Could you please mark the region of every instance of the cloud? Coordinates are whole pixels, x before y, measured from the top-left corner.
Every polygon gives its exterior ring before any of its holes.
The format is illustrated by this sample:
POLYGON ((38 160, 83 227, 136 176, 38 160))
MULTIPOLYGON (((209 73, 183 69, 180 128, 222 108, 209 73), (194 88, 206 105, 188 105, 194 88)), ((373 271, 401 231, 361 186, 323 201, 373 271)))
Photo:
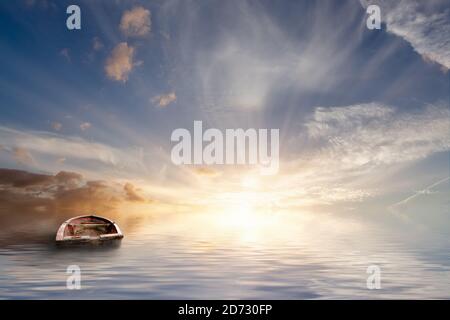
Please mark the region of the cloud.
POLYGON ((144 170, 145 167, 137 150, 130 148, 119 149, 105 144, 88 141, 79 137, 69 136, 64 136, 54 133, 36 131, 18 130, 0 126, 0 131, 1 143, 5 152, 0 152, 0 163, 11 163, 11 161, 17 161, 17 157, 30 165, 33 165, 35 169, 53 171, 55 163, 59 159, 64 159, 65 165, 69 166, 73 166, 74 170, 82 170, 83 173, 89 172, 93 174, 97 174, 104 173, 109 170, 114 170, 115 174, 118 174, 117 170, 122 169, 128 174, 144 170), (31 159, 33 159, 33 163, 30 163, 31 159), (36 163, 40 163, 38 168, 36 163))
POLYGON ((52 185, 64 185, 72 188, 77 186, 81 183, 83 178, 81 174, 70 172, 62 171, 54 175, 32 173, 25 171, 12 169, 0 168, 0 183, 3 187, 7 186, 15 188, 23 188, 29 190, 34 187, 42 187, 52 185))
POLYGON ((324 148, 331 158, 337 159, 348 166, 353 166, 389 164, 404 162, 422 159, 436 152, 446 151, 450 149, 450 111, 443 102, 435 105, 430 105, 415 113, 407 113, 397 112, 394 107, 376 103, 364 104, 340 107, 316 108, 312 119, 305 124, 310 137, 325 144, 324 148))
POLYGON ((31 174, 25 171, 19 170, 6 169, 0 168, 0 185, 8 185, 13 187, 20 188, 39 185, 45 185, 49 184, 53 181, 53 177, 48 175, 40 174, 31 174))
POLYGON ((126 199, 130 201, 140 202, 144 202, 146 201, 145 198, 140 195, 138 189, 136 189, 134 185, 130 183, 126 183, 124 186, 124 191, 126 195, 126 199))
POLYGON ((65 157, 61 157, 57 159, 56 158, 56 163, 58 163, 60 165, 64 163, 67 159, 65 157))
POLYGON ((121 42, 115 47, 109 57, 107 58, 105 66, 105 71, 108 77, 113 80, 117 81, 126 82, 130 73, 135 65, 137 65, 133 62, 135 51, 136 50, 125 42, 121 42))
POLYGON ((123 34, 132 37, 141 37, 147 35, 151 30, 151 16, 150 11, 142 7, 134 7, 133 9, 125 11, 122 16, 121 21, 119 27, 123 34))
POLYGON ((20 147, 14 147, 12 150, 13 155, 17 162, 21 164, 28 165, 30 165, 34 164, 34 161, 29 151, 24 148, 20 147))
MULTIPOLYGON (((328 205, 349 202, 356 202, 394 192, 403 191, 405 186, 398 179, 398 175, 403 169, 408 168, 415 162, 440 152, 450 151, 450 111, 446 102, 438 102, 432 105, 426 105, 414 111, 406 112, 392 106, 375 102, 344 106, 330 107, 316 107, 311 115, 307 117, 300 134, 292 142, 303 147, 297 151, 291 151, 288 159, 281 159, 280 173, 270 185, 270 193, 277 194, 279 204, 284 207, 328 205)), ((416 177, 414 183, 418 183, 423 178, 422 174, 416 177)))
MULTIPOLYGON (((367 103, 369 104, 364 104, 339 107, 319 107, 315 108, 313 119, 315 121, 305 124, 311 129, 310 132, 311 136, 315 134, 314 129, 323 129, 324 124, 327 128, 330 123, 335 124, 343 124, 348 123, 352 125, 356 122, 362 124, 365 120, 373 118, 386 118, 393 114, 393 108, 381 104, 373 103, 367 103)), ((319 132, 320 135, 323 132, 319 132)))
POLYGON ((53 130, 57 131, 60 131, 62 128, 62 124, 58 122, 53 122, 51 125, 53 129, 53 130))
MULTIPOLYGON (((289 90, 297 96, 301 94, 330 93, 332 88, 342 80, 340 75, 349 73, 355 66, 354 54, 361 40, 358 26, 361 20, 361 8, 347 3, 337 5, 333 3, 315 2, 311 5, 296 4, 298 10, 307 10, 307 14, 301 22, 295 21, 296 31, 286 27, 288 22, 280 22, 265 5, 241 1, 238 3, 222 2, 213 9, 209 7, 190 8, 165 4, 162 9, 164 13, 162 19, 179 21, 170 32, 174 50, 173 61, 178 64, 173 70, 173 78, 184 86, 186 82, 193 83, 192 92, 198 106, 206 111, 217 111, 216 114, 245 109, 250 112, 254 110, 272 106, 279 107, 276 97, 281 92, 289 90), (208 23, 212 16, 221 23, 221 28, 209 28, 208 23), (179 71, 186 69, 189 65, 189 73, 179 71)), ((217 119, 222 125, 224 119, 217 119)))
POLYGON ((380 0, 375 1, 361 0, 362 5, 366 8, 369 4, 376 4, 380 6, 382 19, 386 24, 387 31, 401 37, 410 43, 417 52, 424 57, 425 60, 437 62, 443 66, 448 70, 450 67, 450 42, 449 38, 450 30, 450 9, 446 0, 423 1, 413 0, 392 1, 380 0))
POLYGON ((153 97, 151 100, 152 103, 156 103, 159 107, 165 107, 172 103, 172 102, 176 101, 177 98, 175 92, 170 92, 170 93, 153 97))
POLYGON ((84 123, 80 124, 80 128, 83 132, 84 131, 92 127, 92 124, 88 122, 82 122, 84 123))

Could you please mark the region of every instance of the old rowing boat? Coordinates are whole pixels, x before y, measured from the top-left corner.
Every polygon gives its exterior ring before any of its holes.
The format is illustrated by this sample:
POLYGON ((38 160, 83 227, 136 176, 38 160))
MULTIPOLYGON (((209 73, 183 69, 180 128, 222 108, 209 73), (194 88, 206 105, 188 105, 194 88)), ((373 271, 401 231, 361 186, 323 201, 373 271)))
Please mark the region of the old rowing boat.
POLYGON ((103 217, 92 215, 88 215, 84 216, 80 216, 72 218, 64 222, 59 228, 56 235, 56 244, 66 244, 89 243, 99 244, 119 240, 123 238, 123 234, 118 226, 115 222, 103 217))

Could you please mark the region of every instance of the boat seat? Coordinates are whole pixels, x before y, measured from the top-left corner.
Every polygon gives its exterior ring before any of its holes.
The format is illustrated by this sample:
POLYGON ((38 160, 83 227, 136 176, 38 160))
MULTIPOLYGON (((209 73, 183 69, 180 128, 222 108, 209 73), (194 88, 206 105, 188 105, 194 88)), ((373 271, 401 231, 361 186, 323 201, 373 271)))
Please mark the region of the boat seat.
POLYGON ((108 226, 111 224, 107 223, 81 223, 83 224, 79 224, 79 226, 88 226, 97 227, 104 226, 108 226))

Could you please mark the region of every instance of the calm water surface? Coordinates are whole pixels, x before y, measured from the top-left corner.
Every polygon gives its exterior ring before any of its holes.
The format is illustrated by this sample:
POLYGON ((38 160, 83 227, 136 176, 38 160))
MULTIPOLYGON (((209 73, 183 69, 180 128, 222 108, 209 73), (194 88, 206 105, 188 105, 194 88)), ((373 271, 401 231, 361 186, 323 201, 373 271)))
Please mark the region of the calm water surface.
POLYGON ((401 298, 450 298, 450 272, 449 245, 447 237, 436 237, 428 241, 423 240, 412 243, 392 233, 382 234, 376 229, 354 227, 336 231, 323 226, 293 225, 288 228, 276 228, 266 227, 255 230, 250 228, 216 228, 197 220, 182 219, 175 223, 169 219, 164 221, 153 221, 144 227, 129 230, 118 248, 83 248, 57 249, 51 241, 28 241, 24 243, 7 243, 0 247, 0 298, 39 299, 117 299, 121 298, 186 299, 212 298, 217 299, 299 299, 354 298, 358 299, 401 298), (366 286, 367 266, 377 264, 382 270, 382 289, 369 291, 366 286), (67 265, 78 265, 82 270, 81 290, 66 290, 67 265))

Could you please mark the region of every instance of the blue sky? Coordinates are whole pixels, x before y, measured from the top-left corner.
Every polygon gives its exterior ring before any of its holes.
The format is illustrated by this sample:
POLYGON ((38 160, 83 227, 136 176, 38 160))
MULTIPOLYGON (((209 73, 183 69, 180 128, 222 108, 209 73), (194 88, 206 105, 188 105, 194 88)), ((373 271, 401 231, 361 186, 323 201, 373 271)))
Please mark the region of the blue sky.
POLYGON ((448 209, 449 129, 450 7, 446 1, 371 1, 381 6, 382 30, 366 29, 366 1, 77 1, 82 13, 82 30, 69 31, 65 26, 66 9, 73 1, 34 0, 30 1, 1 1, 0 6, 0 167, 50 174, 66 171, 81 173, 85 179, 99 179, 114 183, 133 182, 145 197, 172 204, 195 205, 217 202, 217 195, 241 188, 240 178, 254 175, 253 168, 229 167, 211 167, 206 170, 193 167, 177 167, 170 163, 170 133, 177 128, 192 128, 194 120, 201 120, 210 128, 280 128, 280 172, 276 177, 264 178, 255 191, 277 208, 330 208, 353 212, 355 207, 368 211, 420 215, 429 209, 436 213, 438 224, 446 219, 444 213, 448 209), (424 210, 411 202, 430 203, 424 210))

